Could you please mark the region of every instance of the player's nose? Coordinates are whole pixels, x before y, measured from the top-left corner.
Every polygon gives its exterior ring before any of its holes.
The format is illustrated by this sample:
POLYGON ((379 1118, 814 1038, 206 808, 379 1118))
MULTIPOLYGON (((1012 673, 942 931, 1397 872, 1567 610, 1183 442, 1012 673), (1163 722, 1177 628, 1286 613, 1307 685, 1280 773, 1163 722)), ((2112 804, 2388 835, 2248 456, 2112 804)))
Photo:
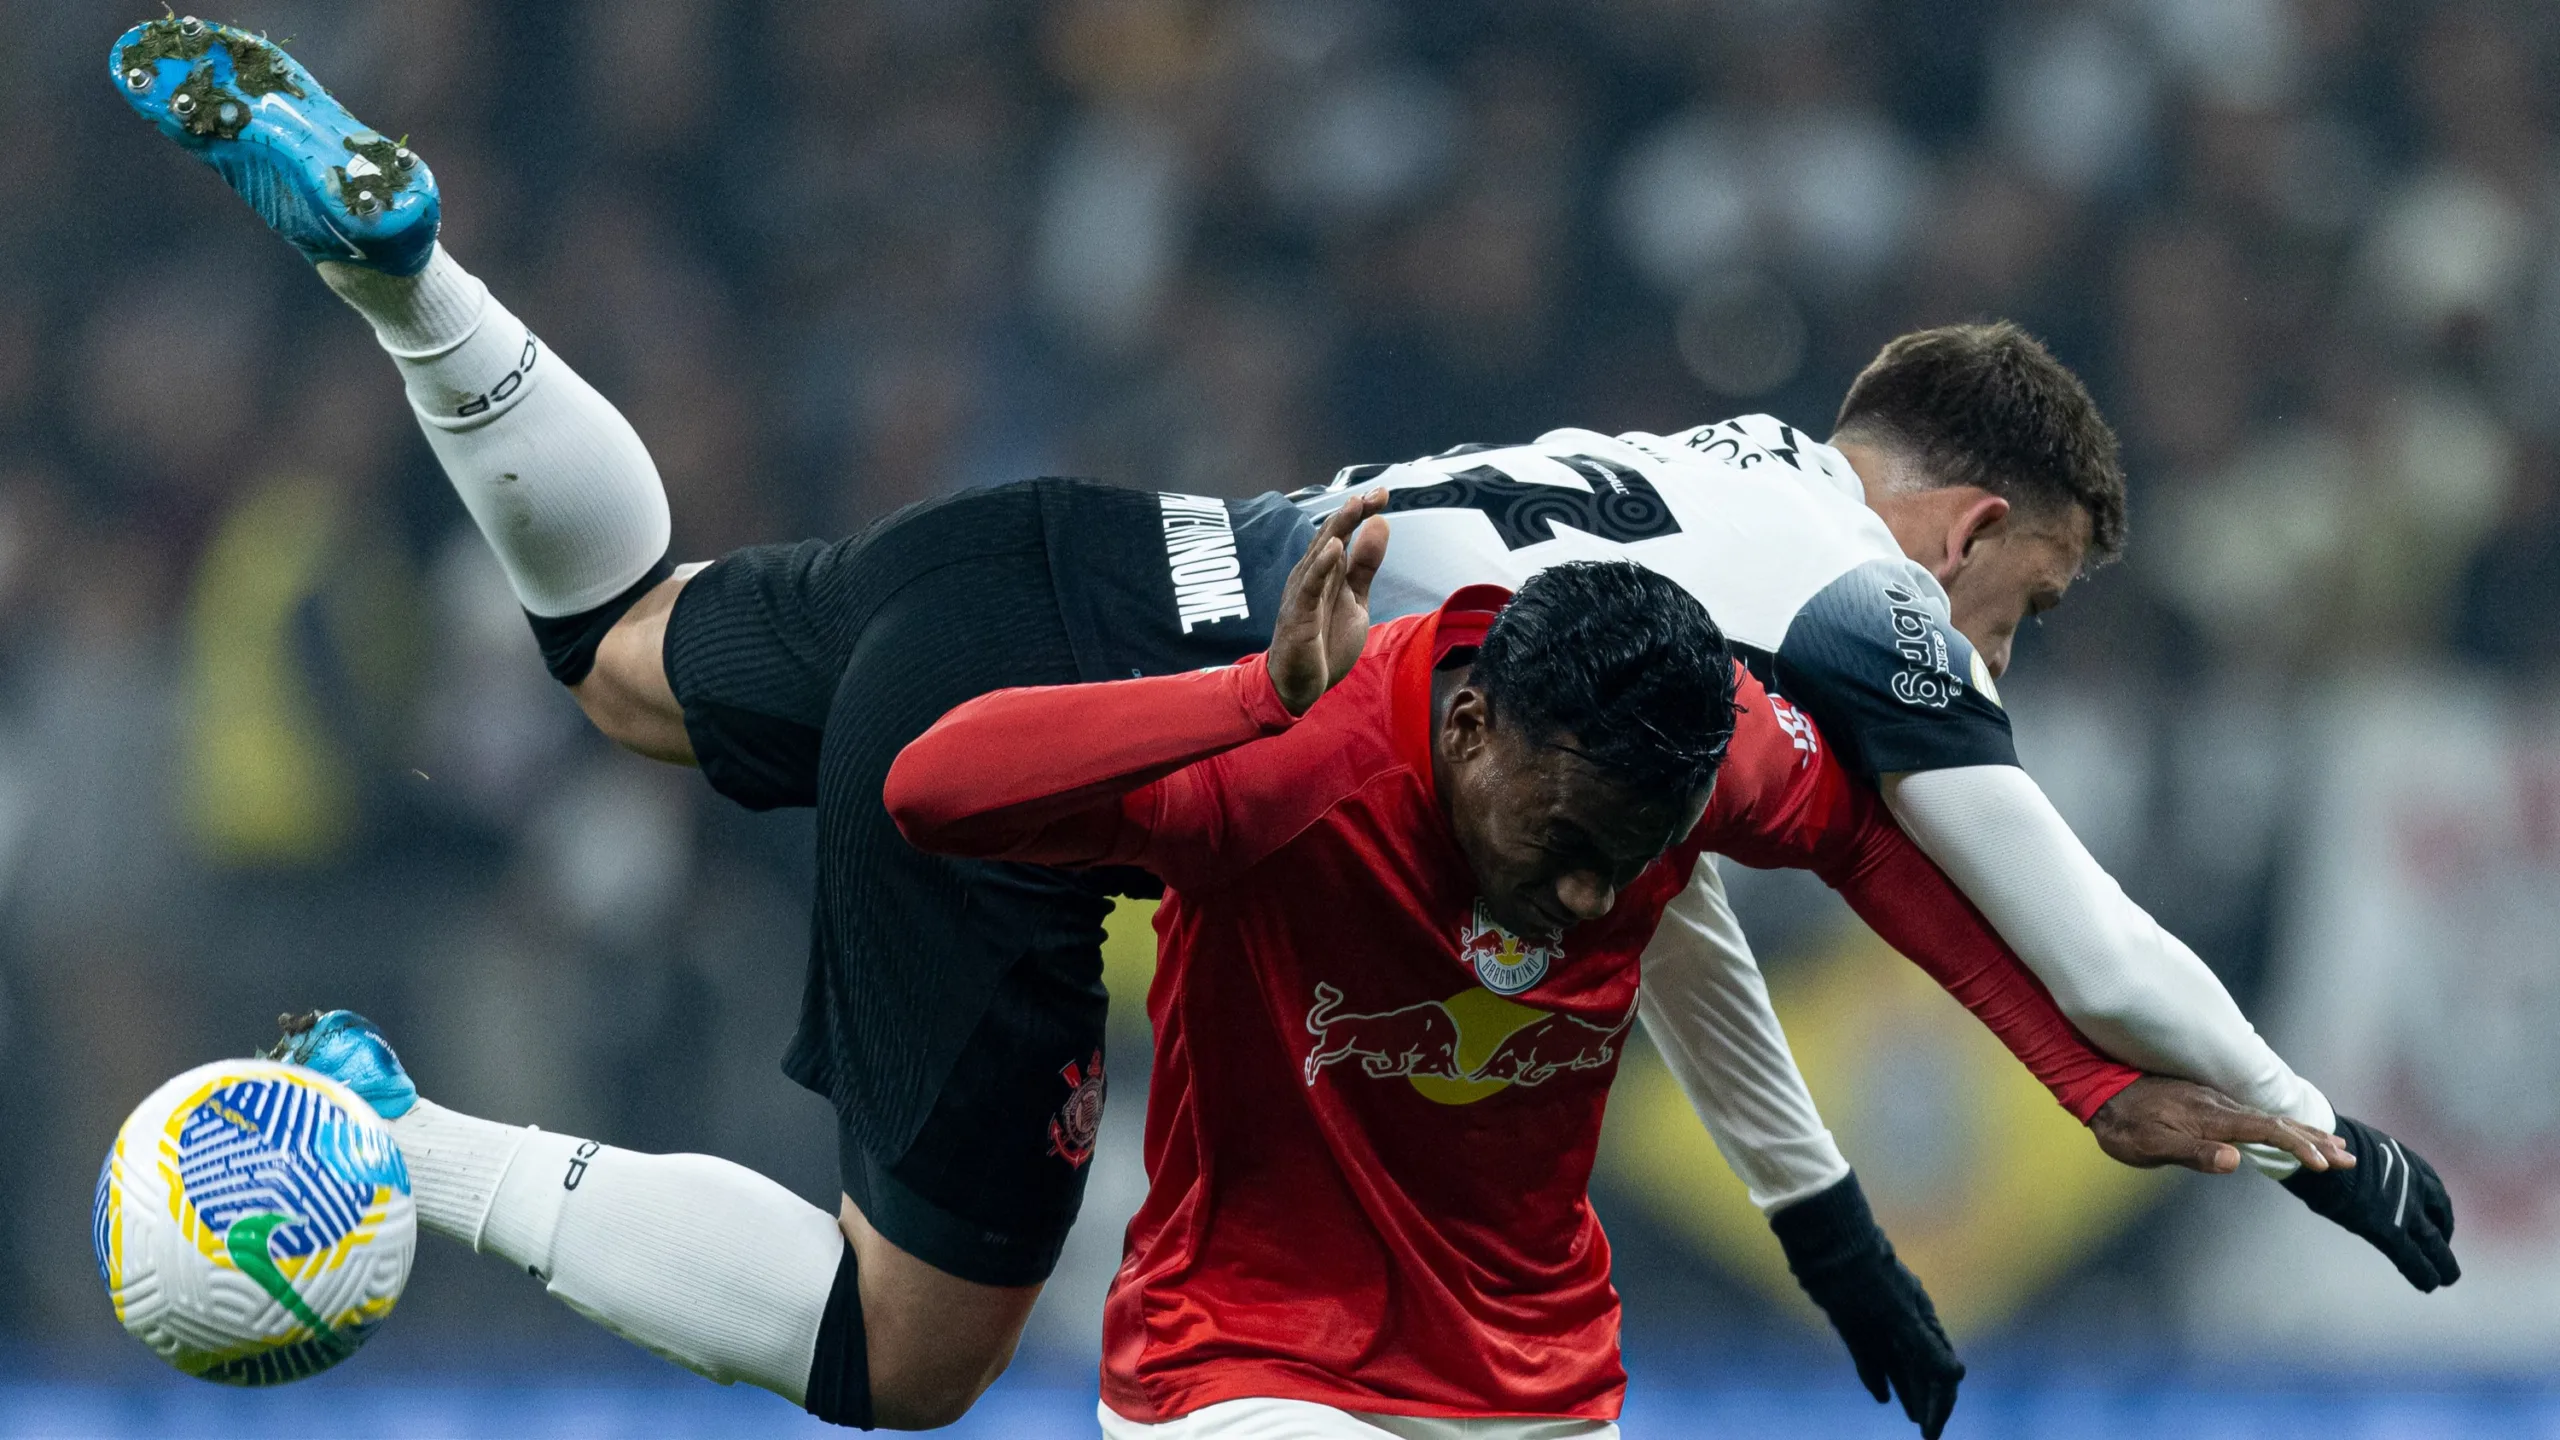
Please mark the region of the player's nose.
POLYGON ((1605 878, 1591 872, 1575 872, 1560 878, 1554 889, 1558 905, 1576 924, 1603 918, 1614 906, 1617 890, 1605 878))

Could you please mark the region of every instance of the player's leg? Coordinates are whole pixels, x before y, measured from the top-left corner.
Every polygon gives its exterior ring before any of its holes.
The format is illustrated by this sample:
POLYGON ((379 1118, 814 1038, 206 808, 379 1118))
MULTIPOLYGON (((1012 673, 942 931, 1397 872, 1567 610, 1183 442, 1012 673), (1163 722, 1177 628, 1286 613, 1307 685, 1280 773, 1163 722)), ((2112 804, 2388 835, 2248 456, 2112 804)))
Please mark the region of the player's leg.
MULTIPOLYGON (((843 596, 833 612, 851 640, 823 731, 817 775, 817 897, 804 1013, 785 1070, 835 1103, 841 1120, 841 1173, 852 1208, 897 1254, 914 1259, 893 1288, 861 1284, 876 1404, 922 1418, 954 1418, 1008 1362, 1033 1298, 1051 1271, 1079 1206, 1104 1089, 1101 1048, 1108 1001, 1099 979, 1104 897, 1058 871, 948 860, 906 845, 880 799, 886 771, 901 748, 956 704, 992 689, 1080 679, 1051 572, 1042 487, 1028 484, 966 494, 905 512, 839 559, 822 549, 766 558, 806 561, 813 577, 790 591, 843 596), (965 1307, 971 1327, 936 1323, 936 1311, 965 1307)), ((730 559, 701 574, 671 616, 666 663, 714 779, 729 767, 729 728, 700 694, 728 661, 702 641, 766 607, 755 569, 730 559)))
POLYGON ((649 758, 689 766, 697 763, 680 704, 668 679, 663 658, 667 623, 682 589, 701 564, 680 566, 670 576, 653 587, 608 629, 598 646, 590 673, 568 687, 593 724, 611 740, 649 758))
POLYGON ((565 1303, 626 1339, 722 1384, 745 1382, 773 1391, 836 1424, 928 1429, 957 1419, 1007 1363, 1039 1288, 963 1282, 903 1251, 867 1222, 848 1198, 834 1218, 753 1171, 709 1155, 645 1155, 578 1137, 464 1115, 422 1098, 379 1029, 347 1011, 291 1019, 271 1055, 341 1079, 389 1119, 409 1168, 420 1223, 429 1230, 519 1266, 565 1303))
POLYGON ((653 462, 630 424, 435 241, 441 206, 432 169, 415 153, 358 122, 279 47, 235 28, 175 17, 138 26, 117 41, 110 58, 121 93, 169 137, 216 169, 270 226, 312 261, 323 280, 366 319, 398 368, 419 425, 525 607, 552 673, 571 686, 605 733, 643 753, 680 762, 687 758, 682 727, 653 654, 634 632, 608 643, 618 621, 636 609, 662 620, 680 583, 668 581, 669 509, 653 462), (601 648, 611 651, 611 672, 591 676, 601 648))
POLYGON ((836 1423, 922 1430, 955 1420, 1004 1366, 1038 1289, 962 1283, 893 1246, 846 1200, 834 1218, 754 1172, 711 1156, 643 1154, 571 1136, 464 1115, 422 1099, 377 1028, 342 1010, 291 1021, 273 1054, 347 1082, 388 1118, 409 1166, 420 1221, 427 1229, 522 1267, 561 1300, 623 1337, 720 1383, 750 1382, 836 1423))
POLYGON ((804 1404, 835 1375, 820 1363, 835 1290, 856 1272, 836 1219, 743 1167, 701 1155, 645 1155, 566 1135, 463 1115, 421 1099, 387 1042, 363 1018, 337 1011, 290 1021, 273 1055, 345 1081, 389 1120, 407 1161, 421 1225, 521 1267, 568 1304, 650 1350, 724 1384, 744 1380, 804 1404))

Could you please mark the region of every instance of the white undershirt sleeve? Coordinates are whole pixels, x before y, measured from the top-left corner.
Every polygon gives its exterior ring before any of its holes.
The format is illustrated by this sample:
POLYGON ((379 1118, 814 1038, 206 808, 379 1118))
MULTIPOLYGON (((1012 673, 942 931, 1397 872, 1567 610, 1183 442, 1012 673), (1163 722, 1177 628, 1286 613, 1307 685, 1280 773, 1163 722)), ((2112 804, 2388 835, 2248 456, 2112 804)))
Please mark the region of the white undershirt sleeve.
MULTIPOLYGON (((2324 1128, 2334 1127, 2335 1113, 2322 1093, 2275 1054, 2204 962, 2131 900, 2088 852, 2031 777, 2019 767, 2002 765, 1936 770, 1884 777, 1883 796, 1902 827, 1980 909, 2093 1044, 2125 1064, 2210 1085, 2244 1104, 2324 1128)), ((2259 1168, 2277 1176, 2292 1173, 2292 1158, 2260 1147, 2242 1147, 2259 1168)))
POLYGON ((1850 1169, 1809 1094, 1769 1000, 1766 984, 1726 897, 1712 856, 1700 857, 1688 888, 1669 905, 1643 955, 1639 1010, 1648 1033, 1726 1160, 1765 1214, 1837 1184, 1850 1169))

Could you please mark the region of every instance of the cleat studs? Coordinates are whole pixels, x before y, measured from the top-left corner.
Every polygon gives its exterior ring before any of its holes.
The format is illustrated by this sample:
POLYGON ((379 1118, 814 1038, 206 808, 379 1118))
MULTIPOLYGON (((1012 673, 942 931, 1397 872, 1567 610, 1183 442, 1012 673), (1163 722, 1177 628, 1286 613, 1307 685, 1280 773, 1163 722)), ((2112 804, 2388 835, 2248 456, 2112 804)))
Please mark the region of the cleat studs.
POLYGON ((183 119, 191 117, 198 108, 197 100, 192 94, 181 92, 171 99, 171 112, 183 119))
POLYGON ((138 93, 148 90, 154 81, 151 72, 147 67, 137 66, 129 67, 124 73, 123 78, 129 89, 138 93))
POLYGON ((353 212, 360 216, 370 217, 380 209, 380 202, 375 192, 368 190, 361 190, 354 192, 349 205, 353 212))
POLYGON ((241 117, 241 111, 236 102, 227 101, 220 107, 219 114, 220 121, 226 125, 237 124, 241 117))
POLYGON ((204 27, 203 22, 197 17, 190 15, 181 18, 178 23, 180 32, 191 37, 200 34, 204 27))
POLYGON ((395 157, 402 170, 414 169, 417 162, 414 153, 404 145, 395 148, 395 157))

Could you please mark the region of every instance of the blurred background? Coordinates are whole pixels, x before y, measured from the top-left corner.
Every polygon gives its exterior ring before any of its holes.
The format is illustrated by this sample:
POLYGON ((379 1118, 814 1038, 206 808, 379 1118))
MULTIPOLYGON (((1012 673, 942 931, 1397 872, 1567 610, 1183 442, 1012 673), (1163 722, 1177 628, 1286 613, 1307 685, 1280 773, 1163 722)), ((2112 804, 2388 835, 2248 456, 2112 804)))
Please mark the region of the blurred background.
MULTIPOLYGON (((911 499, 1046 472, 1229 495, 1559 425, 1663 431, 1761 409, 1819 434, 1861 363, 1902 329, 1976 317, 2020 320, 2084 375, 2124 437, 2134 493, 2131 551, 2025 639, 2006 691, 2028 765, 2130 892, 2208 959, 2297 1068, 2436 1160, 2460 1205, 2464 1284, 2430 1300, 2267 1182, 2119 1171, 1957 1009, 1799 878, 1729 872, 1824 1110, 1975 1364, 1952 1435, 2560 1434, 2560 402, 2560 10, 2411 0, 1053 0, 265 1, 219 16, 278 36, 366 120, 414 140, 444 185, 447 246, 634 419, 673 495, 679 559, 857 526, 911 499)), ((383 1019, 429 1093, 458 1108, 644 1148, 728 1155, 832 1205, 832 1123, 776 1069, 799 998, 809 884, 806 815, 750 816, 587 733, 434 465, 368 332, 215 179, 126 111, 101 62, 140 7, 13 0, 0 61, 0 1164, 0 1432, 35 1434, 453 1433, 784 1433, 804 1419, 773 1397, 698 1383, 589 1328, 519 1275, 430 1239, 397 1320, 360 1360, 298 1389, 246 1397, 169 1377, 113 1325, 84 1238, 95 1166, 124 1112, 169 1073, 264 1042, 279 1010, 345 1004, 383 1019)), ((1626 1295, 1631 1435, 1910 1434, 1869 1404, 1654 1060, 1639 1054, 1622 1079, 1598 1193, 1626 1295)), ((1123 988, 1106 1141, 1074 1248, 1011 1375, 960 1433, 1090 1435, 1100 1297, 1137 1195, 1146 1028, 1123 988)), ((1144 945, 1121 945, 1114 984, 1143 984, 1144 945)))

